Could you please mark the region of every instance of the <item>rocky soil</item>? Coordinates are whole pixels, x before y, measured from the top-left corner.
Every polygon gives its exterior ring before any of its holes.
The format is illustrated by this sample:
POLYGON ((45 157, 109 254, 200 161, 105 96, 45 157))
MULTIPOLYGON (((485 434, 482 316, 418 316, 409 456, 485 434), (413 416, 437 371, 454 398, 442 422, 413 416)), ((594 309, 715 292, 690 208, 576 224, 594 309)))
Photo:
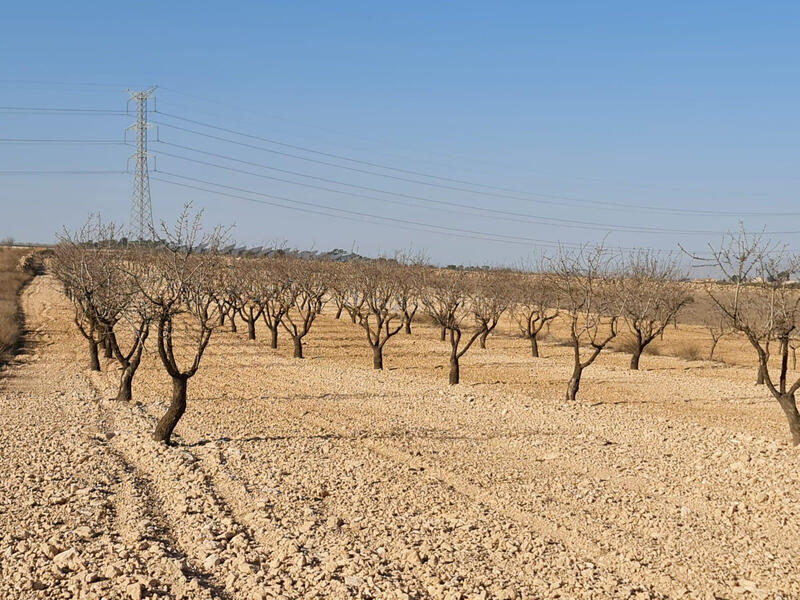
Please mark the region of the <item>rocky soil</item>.
POLYGON ((134 382, 135 405, 112 402, 119 373, 110 361, 99 374, 85 371, 85 349, 70 320, 69 308, 50 277, 37 277, 23 295, 30 347, 0 380, 0 599, 89 598, 263 599, 274 598, 609 599, 613 598, 800 599, 800 451, 789 446, 779 407, 750 382, 753 370, 648 355, 642 373, 627 372, 625 355, 608 354, 586 372, 581 402, 567 406, 561 399, 569 368, 566 348, 545 343, 541 360, 529 358, 524 341, 508 336, 490 337, 488 350, 471 349, 462 365, 463 384, 446 386, 446 351, 433 330, 420 325, 412 336, 399 335, 386 345, 385 372, 373 372, 363 331, 326 313, 311 331, 305 361, 290 359, 291 347, 269 350, 268 343, 225 331, 216 333, 199 374, 189 383, 190 408, 178 427, 175 447, 157 446, 149 436, 169 394, 168 380, 151 352, 134 382))

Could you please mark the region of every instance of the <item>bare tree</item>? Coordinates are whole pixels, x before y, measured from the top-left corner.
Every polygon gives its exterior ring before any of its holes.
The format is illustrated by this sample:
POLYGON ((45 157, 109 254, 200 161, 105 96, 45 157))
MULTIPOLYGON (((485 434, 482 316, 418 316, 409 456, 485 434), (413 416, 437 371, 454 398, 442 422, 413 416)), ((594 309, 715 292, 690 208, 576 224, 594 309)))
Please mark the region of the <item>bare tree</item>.
POLYGON ((141 360, 145 342, 149 334, 152 317, 149 304, 140 293, 130 272, 143 262, 136 250, 117 241, 119 230, 114 224, 103 224, 91 216, 82 229, 74 234, 64 232, 54 253, 54 272, 64 285, 75 306, 75 320, 79 330, 90 343, 90 368, 99 371, 98 344, 103 343, 120 365, 121 371, 117 400, 129 402, 132 398, 132 382, 141 360), (121 343, 120 334, 124 339, 121 343))
POLYGON ((485 330, 485 325, 476 319, 470 301, 471 290, 466 278, 461 274, 448 271, 442 272, 429 271, 427 275, 427 280, 422 298, 422 302, 431 318, 445 331, 449 333, 450 356, 449 384, 454 385, 460 382, 460 359, 469 349, 485 330))
POLYGON ((270 346, 274 349, 278 349, 278 337, 281 324, 286 314, 292 306, 291 283, 286 266, 286 260, 271 258, 263 261, 259 264, 262 279, 264 283, 264 310, 261 316, 271 334, 270 346))
POLYGON ((294 346, 294 358, 303 359, 303 339, 307 334, 319 313, 319 308, 322 303, 327 291, 326 273, 322 266, 314 261, 295 259, 286 263, 290 274, 290 282, 286 292, 289 308, 280 322, 292 338, 294 346))
POLYGON ((350 264, 341 264, 330 270, 331 279, 338 282, 338 286, 340 289, 338 296, 344 310, 348 313, 353 324, 357 323, 366 302, 366 298, 363 293, 363 289, 356 275, 358 265, 350 264))
POLYGON ((236 283, 232 286, 232 293, 238 313, 247 324, 248 340, 256 340, 256 324, 266 309, 266 283, 256 261, 248 259, 241 259, 235 263, 233 270, 237 279, 236 283))
POLYGON ((523 336, 530 341, 532 357, 539 358, 539 335, 543 328, 556 318, 559 314, 559 302, 558 293, 550 278, 540 273, 535 274, 522 274, 515 277, 514 284, 512 314, 523 336))
POLYGON ((397 289, 395 298, 402 317, 403 328, 406 335, 412 335, 412 324, 419 307, 419 287, 420 275, 419 268, 414 266, 402 266, 398 271, 397 289))
POLYGON ((419 298, 422 275, 422 269, 429 263, 426 255, 419 251, 407 250, 395 253, 394 259, 397 264, 402 267, 398 272, 396 300, 399 306, 402 315, 404 331, 407 335, 412 335, 412 323, 419 307, 419 298))
POLYGON ((480 348, 486 349, 486 342, 488 335, 494 331, 502 316, 508 308, 511 302, 511 292, 509 284, 508 272, 493 271, 476 273, 472 278, 471 306, 474 317, 483 330, 478 338, 480 348))
POLYGON ((109 258, 117 237, 118 228, 112 223, 103 224, 98 217, 91 216, 75 234, 65 230, 59 237, 59 242, 54 251, 52 266, 54 275, 61 283, 67 296, 73 303, 75 324, 82 336, 87 340, 89 353, 89 369, 100 372, 98 346, 107 340, 120 316, 123 307, 118 288, 118 274, 110 268, 109 258))
POLYGON ((711 344, 708 359, 710 361, 714 360, 714 354, 720 340, 724 337, 730 334, 732 330, 726 321, 724 315, 719 315, 716 321, 713 321, 705 326, 709 332, 711 339, 711 344))
POLYGON ((157 328, 157 347, 162 364, 172 381, 172 396, 168 409, 157 424, 153 436, 156 441, 170 444, 173 431, 186 410, 188 381, 196 374, 215 327, 219 325, 219 314, 214 292, 217 282, 214 263, 218 258, 212 253, 197 253, 199 244, 212 249, 217 247, 222 236, 219 230, 200 237, 200 213, 191 215, 191 206, 187 204, 173 229, 162 226, 165 237, 165 243, 152 251, 152 255, 136 273, 135 281, 141 292, 152 305, 154 321, 157 328), (183 348, 176 348, 176 335, 184 339, 183 348), (180 366, 184 360, 189 366, 180 366))
POLYGON ((794 445, 800 445, 800 418, 795 395, 800 386, 800 377, 793 382, 788 381, 788 361, 791 337, 797 328, 800 317, 800 290, 789 281, 800 269, 800 257, 790 254, 785 246, 765 240, 762 235, 749 235, 743 230, 736 234, 724 237, 718 248, 709 244, 713 262, 732 283, 728 285, 707 285, 706 290, 711 300, 733 329, 744 334, 756 352, 764 383, 785 414, 794 445), (772 339, 779 343, 780 363, 777 382, 770 371, 768 345, 772 339))
POLYGON ((602 245, 594 246, 582 246, 575 250, 560 249, 554 264, 553 278, 561 299, 563 310, 570 327, 570 339, 573 350, 573 370, 567 387, 566 400, 575 401, 579 389, 583 371, 595 361, 601 352, 617 335, 620 309, 616 274, 612 267, 613 257, 602 245), (589 349, 583 354, 585 345, 589 349))
POLYGON ((130 402, 133 398, 132 386, 134 377, 140 365, 150 331, 154 313, 153 306, 137 286, 135 273, 147 259, 147 253, 137 248, 129 248, 117 256, 118 263, 116 267, 122 278, 120 292, 124 299, 124 307, 121 312, 120 323, 127 325, 128 331, 119 331, 127 340, 127 344, 120 342, 120 336, 114 332, 109 339, 114 357, 120 365, 122 371, 116 400, 130 402))
POLYGON ((388 340, 399 332, 403 326, 402 313, 396 301, 402 267, 394 266, 384 261, 371 261, 356 264, 353 275, 353 287, 358 290, 358 295, 362 299, 358 316, 359 324, 365 331, 368 342, 373 352, 373 369, 383 369, 383 349, 388 340))
POLYGON ((661 258, 655 251, 641 250, 630 254, 626 259, 623 266, 623 275, 619 280, 619 289, 623 318, 632 335, 633 349, 630 364, 630 370, 638 370, 641 356, 645 348, 657 337, 661 335, 670 322, 675 322, 678 314, 692 299, 677 261, 671 257, 661 258))

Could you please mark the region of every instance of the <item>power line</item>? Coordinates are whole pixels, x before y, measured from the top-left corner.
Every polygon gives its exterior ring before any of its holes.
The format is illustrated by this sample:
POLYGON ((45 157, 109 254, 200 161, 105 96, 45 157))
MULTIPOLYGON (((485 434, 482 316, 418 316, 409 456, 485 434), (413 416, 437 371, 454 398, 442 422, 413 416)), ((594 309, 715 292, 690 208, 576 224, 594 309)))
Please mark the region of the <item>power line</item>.
POLYGON ((124 115, 129 113, 115 109, 82 108, 60 107, 41 107, 19 106, 0 106, 0 110, 12 112, 17 111, 49 113, 49 112, 64 113, 114 114, 120 114, 124 115))
MULTIPOLYGON (((394 217, 390 217, 346 209, 337 208, 313 202, 298 200, 217 183, 196 178, 159 170, 159 174, 198 183, 258 196, 311 208, 313 212, 321 210, 330 211, 346 215, 346 219, 352 217, 365 218, 407 226, 422 228, 428 232, 444 233, 448 232, 457 234, 462 237, 467 236, 480 236, 485 239, 492 238, 492 240, 525 245, 538 245, 554 247, 580 247, 580 244, 558 242, 527 237, 502 234, 438 225, 394 217)), ((176 182, 157 177, 152 178, 156 180, 211 193, 284 208, 292 208, 276 202, 269 202, 229 193, 176 182)), ((648 250, 660 253, 669 252, 662 249, 621 247, 608 247, 617 250, 648 250)), ((299 210, 306 212, 305 208, 299 210)))
MULTIPOLYGON (((250 198, 234 194, 226 193, 197 186, 171 181, 153 175, 152 180, 222 196, 280 208, 299 212, 306 214, 315 214, 331 218, 382 225, 383 223, 368 218, 348 217, 318 210, 295 207, 268 201, 250 198)), ((420 227, 415 227, 400 225, 393 225, 397 228, 407 230, 416 231, 469 239, 529 246, 542 246, 551 247, 550 244, 529 243, 500 239, 487 236, 460 234, 451 232, 437 231, 420 227)))
POLYGON ((0 83, 16 85, 54 86, 77 87, 108 88, 106 89, 124 90, 127 86, 121 84, 116 85, 105 83, 81 82, 46 81, 42 80, 26 80, 2 79, 0 83))
POLYGON ((440 176, 357 159, 334 153, 329 153, 268 138, 156 110, 156 114, 220 131, 281 146, 360 164, 452 183, 457 183, 505 193, 482 192, 477 190, 401 177, 314 159, 259 146, 179 126, 162 121, 152 121, 158 124, 188 133, 234 144, 286 157, 345 170, 422 185, 487 196, 523 201, 531 201, 553 205, 564 206, 562 202, 547 202, 516 196, 509 194, 520 194, 584 204, 589 204, 620 209, 673 214, 687 214, 713 216, 799 216, 799 212, 774 212, 752 211, 748 212, 684 209, 587 199, 569 196, 505 188, 466 180, 440 176))
POLYGON ((0 143, 12 143, 35 144, 41 143, 44 144, 86 144, 109 145, 127 145, 123 140, 102 140, 80 139, 56 139, 28 138, 0 138, 0 143))
MULTIPOLYGON (((635 233, 680 234, 685 235, 717 235, 723 233, 718 230, 685 230, 657 227, 617 225, 553 217, 545 217, 524 213, 499 209, 491 209, 453 201, 434 199, 348 183, 277 168, 232 157, 209 152, 186 146, 160 141, 161 144, 271 170, 297 175, 321 181, 425 202, 441 206, 465 209, 479 212, 500 220, 517 222, 521 219, 534 223, 581 229, 635 233)), ((399 202, 384 198, 339 190, 333 188, 294 181, 219 164, 214 162, 200 160, 163 151, 155 150, 156 154, 242 174, 359 198, 408 206, 407 202, 399 202)), ((771 232, 787 235, 800 233, 800 230, 790 232, 771 232)))
POLYGON ((84 175, 107 174, 128 174, 130 171, 122 170, 0 170, 0 175, 84 175))
MULTIPOLYGON (((352 167, 306 157, 242 142, 159 121, 153 121, 154 123, 177 130, 266 152, 285 157, 321 165, 374 176, 415 184, 497 198, 540 203, 552 205, 563 206, 563 202, 548 201, 526 198, 493 192, 486 192, 460 187, 429 182, 352 167)), ((528 192, 532 195, 566 201, 586 203, 590 201, 561 196, 528 192)), ((267 139, 209 125, 205 126, 233 133, 266 141, 272 141, 267 139)), ((182 119, 194 123, 201 123, 188 119, 182 119)), ((166 113, 158 113, 170 116, 166 113)))
MULTIPOLYGON (((485 232, 432 224, 405 219, 374 214, 333 207, 313 202, 299 200, 245 189, 163 171, 159 171, 159 174, 206 185, 210 185, 226 189, 299 205, 316 210, 323 210, 353 217, 366 218, 396 224, 425 228, 429 231, 457 233, 496 239, 515 243, 559 245, 555 242, 525 237, 485 232)), ((289 208, 284 205, 273 202, 265 202, 254 199, 208 189, 202 188, 203 191, 244 199, 253 202, 265 203, 275 206, 289 208)), ((177 183, 158 178, 159 180, 174 184, 177 183)), ((184 187, 200 188, 184 184, 184 187)))

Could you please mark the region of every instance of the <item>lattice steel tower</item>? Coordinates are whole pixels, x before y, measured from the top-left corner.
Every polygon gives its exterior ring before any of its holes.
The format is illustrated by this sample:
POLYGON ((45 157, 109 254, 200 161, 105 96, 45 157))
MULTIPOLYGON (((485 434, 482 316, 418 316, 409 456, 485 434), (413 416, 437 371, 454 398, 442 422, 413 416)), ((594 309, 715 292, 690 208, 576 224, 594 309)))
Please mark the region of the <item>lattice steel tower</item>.
POLYGON ((135 130, 136 138, 136 151, 130 158, 134 159, 136 164, 130 218, 131 234, 140 241, 153 240, 155 236, 153 221, 148 168, 147 132, 150 125, 147 120, 148 100, 156 90, 156 85, 146 90, 142 91, 127 90, 131 100, 137 102, 137 121, 126 129, 135 130))

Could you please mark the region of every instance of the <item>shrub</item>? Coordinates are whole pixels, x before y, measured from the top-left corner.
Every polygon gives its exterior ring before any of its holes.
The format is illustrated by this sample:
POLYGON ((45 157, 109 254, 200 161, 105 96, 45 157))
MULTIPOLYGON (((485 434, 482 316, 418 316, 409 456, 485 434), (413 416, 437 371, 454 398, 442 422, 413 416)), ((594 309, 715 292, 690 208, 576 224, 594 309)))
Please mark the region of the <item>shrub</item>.
POLYGON ((612 349, 617 352, 625 353, 630 354, 634 353, 636 349, 636 343, 634 339, 630 336, 621 336, 612 342, 612 349))
POLYGON ((703 356, 702 349, 697 344, 691 343, 684 343, 677 348, 675 352, 676 356, 685 360, 692 361, 702 360, 703 356))

